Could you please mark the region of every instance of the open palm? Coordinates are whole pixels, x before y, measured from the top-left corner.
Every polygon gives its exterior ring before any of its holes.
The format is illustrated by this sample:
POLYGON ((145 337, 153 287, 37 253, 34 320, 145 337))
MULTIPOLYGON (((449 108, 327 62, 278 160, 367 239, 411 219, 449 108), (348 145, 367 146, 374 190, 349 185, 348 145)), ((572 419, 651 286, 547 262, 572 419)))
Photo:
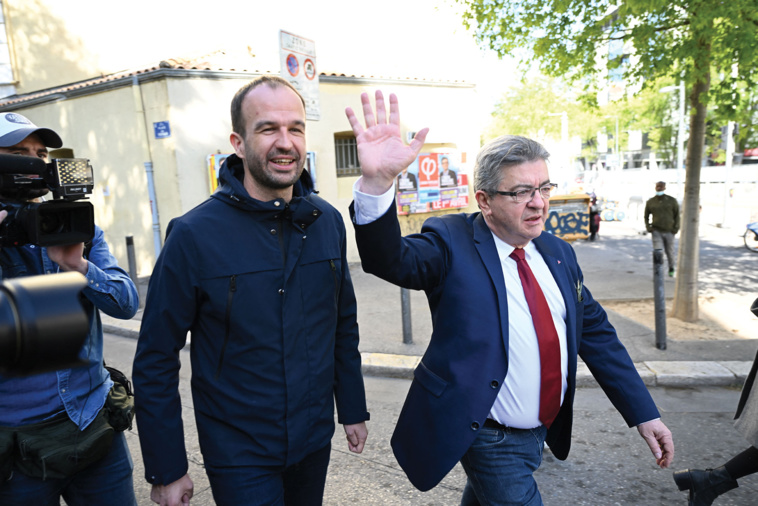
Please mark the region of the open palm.
POLYGON ((368 95, 364 92, 361 97, 366 127, 365 130, 350 107, 345 110, 356 138, 359 161, 363 178, 361 191, 376 194, 384 193, 393 183, 398 174, 412 163, 423 145, 428 129, 426 128, 417 133, 409 146, 403 143, 400 133, 399 106, 395 94, 390 94, 390 110, 389 121, 387 121, 385 102, 381 91, 376 91, 376 114, 374 114, 368 95))

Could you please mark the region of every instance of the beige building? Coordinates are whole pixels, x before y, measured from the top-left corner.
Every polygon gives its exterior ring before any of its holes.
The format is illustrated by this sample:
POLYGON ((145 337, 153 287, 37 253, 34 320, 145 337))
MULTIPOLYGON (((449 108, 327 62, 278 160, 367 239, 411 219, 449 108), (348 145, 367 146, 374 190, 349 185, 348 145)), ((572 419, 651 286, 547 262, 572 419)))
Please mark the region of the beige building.
MULTIPOLYGON (((232 152, 229 137, 231 130, 229 106, 236 89, 257 76, 268 72, 248 50, 235 53, 220 51, 196 60, 166 60, 147 68, 97 75, 97 68, 70 61, 78 46, 46 54, 36 48, 32 35, 39 20, 20 8, 25 2, 3 0, 4 18, 8 40, 0 49, 0 90, 5 90, 5 98, 0 98, 0 112, 20 111, 38 125, 51 127, 60 133, 66 147, 73 149, 76 156, 90 159, 94 168, 95 186, 90 199, 95 208, 96 221, 105 231, 107 240, 122 266, 127 266, 125 237, 133 235, 139 276, 149 275, 169 222, 209 197, 213 180, 209 157, 215 154, 232 152), (4 50, 9 63, 2 67, 4 50)), ((316 165, 312 169, 320 195, 340 209, 348 226, 348 260, 359 262, 347 211, 357 171, 345 163, 345 149, 350 150, 351 131, 343 110, 348 106, 360 110, 360 93, 380 90, 397 94, 402 104, 402 136, 428 126, 432 128, 422 152, 450 152, 460 155, 471 181, 471 166, 479 144, 479 131, 475 122, 476 90, 473 84, 454 81, 386 78, 320 72, 320 121, 308 121, 306 143, 316 165)), ((404 218, 406 230, 416 230, 428 214, 417 214, 404 218)), ((43 0, 29 0, 28 6, 43 7, 43 0)))

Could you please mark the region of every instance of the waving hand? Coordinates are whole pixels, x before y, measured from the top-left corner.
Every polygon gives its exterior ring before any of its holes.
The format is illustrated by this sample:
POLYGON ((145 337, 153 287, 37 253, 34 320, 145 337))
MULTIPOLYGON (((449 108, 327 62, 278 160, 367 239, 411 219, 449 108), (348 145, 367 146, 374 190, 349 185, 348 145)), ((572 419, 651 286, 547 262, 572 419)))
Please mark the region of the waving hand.
POLYGON ((356 138, 358 154, 362 175, 360 191, 376 195, 384 193, 391 187, 398 174, 412 163, 420 151, 428 131, 428 127, 419 131, 408 146, 403 143, 400 133, 399 107, 397 97, 390 93, 390 113, 388 122, 385 102, 382 92, 377 89, 375 98, 376 104, 376 114, 374 114, 368 95, 363 92, 361 99, 365 121, 365 130, 351 108, 346 108, 346 114, 356 138))

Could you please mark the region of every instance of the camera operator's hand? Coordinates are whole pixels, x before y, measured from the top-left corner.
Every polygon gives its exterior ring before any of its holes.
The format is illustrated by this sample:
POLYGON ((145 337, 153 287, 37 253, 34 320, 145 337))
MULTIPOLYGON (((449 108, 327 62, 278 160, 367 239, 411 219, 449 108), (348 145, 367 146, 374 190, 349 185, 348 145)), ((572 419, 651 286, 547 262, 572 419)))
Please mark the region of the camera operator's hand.
POLYGON ((83 258, 84 248, 84 243, 77 243, 77 244, 54 246, 48 246, 47 251, 48 257, 54 262, 59 265, 62 271, 76 271, 86 276, 88 269, 88 261, 83 258))

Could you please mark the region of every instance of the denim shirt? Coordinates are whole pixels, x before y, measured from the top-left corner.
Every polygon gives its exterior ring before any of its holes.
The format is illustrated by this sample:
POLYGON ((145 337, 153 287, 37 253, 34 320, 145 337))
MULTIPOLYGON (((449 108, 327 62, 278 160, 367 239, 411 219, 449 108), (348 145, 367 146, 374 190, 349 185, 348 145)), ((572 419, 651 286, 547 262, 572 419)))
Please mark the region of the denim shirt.
MULTIPOLYGON (((89 319, 90 330, 78 357, 88 364, 80 367, 22 377, 0 377, 0 426, 17 426, 35 423, 51 418, 63 412, 83 430, 92 422, 103 406, 108 393, 113 383, 103 365, 103 330, 98 309, 115 318, 130 319, 138 310, 138 293, 135 285, 110 252, 101 229, 96 227, 91 249, 88 254, 87 286, 83 290, 84 299, 83 303, 89 319)), ((60 271, 59 266, 48 257, 46 248, 32 245, 16 248, 4 248, 0 254, 0 263, 3 279, 42 274, 52 274, 60 271)))

